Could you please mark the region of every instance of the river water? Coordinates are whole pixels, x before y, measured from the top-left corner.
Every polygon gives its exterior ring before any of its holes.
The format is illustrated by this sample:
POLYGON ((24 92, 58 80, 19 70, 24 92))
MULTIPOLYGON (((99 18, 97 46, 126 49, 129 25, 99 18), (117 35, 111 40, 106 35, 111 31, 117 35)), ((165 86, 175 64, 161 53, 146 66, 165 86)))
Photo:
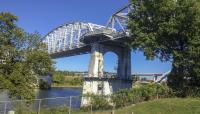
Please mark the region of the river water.
POLYGON ((66 106, 70 106, 73 108, 79 108, 81 103, 81 97, 78 96, 80 96, 82 92, 82 88, 72 88, 66 87, 68 88, 63 88, 55 87, 57 88, 52 88, 48 90, 39 90, 37 97, 39 99, 43 99, 41 105, 44 107, 49 107, 66 106), (47 98, 57 98, 55 99, 45 99, 47 98), (71 99, 70 101, 70 97, 71 95, 71 99), (70 104, 71 101, 71 105, 70 104), (59 98, 60 97, 62 98, 59 98), (64 97, 66 98, 63 98, 64 97))
POLYGON ((47 98, 62 97, 74 96, 78 96, 81 95, 82 89, 83 88, 76 88, 64 87, 66 88, 62 87, 63 88, 57 87, 52 87, 51 89, 45 90, 39 90, 37 97, 39 99, 47 98))
MULTIPOLYGON (((64 105, 69 106, 69 105, 71 101, 71 107, 74 108, 72 107, 76 108, 80 107, 81 97, 72 97, 70 102, 70 96, 80 96, 82 92, 82 88, 78 88, 62 87, 63 88, 57 87, 52 87, 51 89, 45 90, 36 90, 37 94, 37 99, 44 99, 41 102, 41 106, 48 107, 53 107, 62 106, 64 105), (53 99, 48 99, 48 98, 52 98, 53 99), (66 97, 67 98, 62 98, 64 97, 66 97), (58 98, 56 98, 57 96, 58 98), (60 96, 61 98, 59 98, 60 96), (57 99, 54 99, 55 98, 57 99)), ((10 100, 7 94, 5 93, 7 92, 1 92, 0 95, 0 101, 8 101, 10 100)), ((37 106, 38 102, 38 101, 36 101, 35 103, 37 106)))

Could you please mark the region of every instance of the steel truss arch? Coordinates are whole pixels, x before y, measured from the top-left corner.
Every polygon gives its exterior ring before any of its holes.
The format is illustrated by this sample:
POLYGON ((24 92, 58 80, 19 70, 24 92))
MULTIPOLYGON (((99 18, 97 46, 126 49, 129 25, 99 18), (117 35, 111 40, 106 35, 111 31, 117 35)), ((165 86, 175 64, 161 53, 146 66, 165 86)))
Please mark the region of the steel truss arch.
POLYGON ((86 45, 80 41, 81 36, 87 33, 92 32, 102 32, 106 30, 115 31, 115 29, 110 29, 104 26, 99 25, 91 23, 76 22, 70 23, 69 23, 61 25, 58 27, 54 29, 50 32, 43 38, 43 42, 47 45, 49 55, 50 54, 66 51, 71 50, 78 48, 80 48, 86 45))
POLYGON ((106 26, 115 29, 113 28, 117 29, 117 30, 119 33, 122 32, 126 34, 127 35, 129 35, 129 32, 127 28, 128 24, 128 15, 130 11, 134 9, 132 4, 129 4, 124 7, 120 9, 111 15, 108 21, 106 26))

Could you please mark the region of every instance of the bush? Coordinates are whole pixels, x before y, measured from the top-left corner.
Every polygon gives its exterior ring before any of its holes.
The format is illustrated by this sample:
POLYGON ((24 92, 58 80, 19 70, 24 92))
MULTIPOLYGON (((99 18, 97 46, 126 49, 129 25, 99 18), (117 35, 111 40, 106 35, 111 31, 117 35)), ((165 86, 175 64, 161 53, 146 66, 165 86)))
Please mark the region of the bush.
POLYGON ((117 92, 113 94, 111 98, 112 98, 112 100, 116 107, 121 107, 140 102, 161 97, 163 98, 164 97, 168 97, 170 92, 170 88, 169 90, 168 86, 159 84, 149 84, 145 85, 142 85, 138 87, 130 89, 125 89, 117 92))
POLYGON ((193 98, 198 97, 200 97, 200 87, 195 87, 185 86, 187 87, 183 87, 182 89, 173 89, 174 91, 174 95, 178 97, 195 97, 193 98))
POLYGON ((51 86, 47 81, 41 80, 39 82, 39 88, 42 89, 47 89, 51 88, 51 86))
POLYGON ((81 108, 81 109, 87 111, 85 110, 90 110, 92 107, 92 110, 103 110, 110 109, 112 107, 110 102, 109 101, 109 96, 105 96, 99 95, 89 94, 91 95, 83 95, 90 98, 91 100, 89 105, 82 107, 81 108))
POLYGON ((92 109, 97 110, 109 109, 111 106, 108 101, 109 100, 107 96, 104 96, 94 95, 91 97, 93 99, 91 101, 92 109))
POLYGON ((154 99, 160 97, 165 97, 169 96, 170 90, 168 87, 169 86, 158 84, 149 84, 147 85, 141 86, 140 89, 142 91, 142 95, 143 99, 143 100, 147 101, 146 100, 154 99))
POLYGON ((136 88, 132 89, 125 89, 120 91, 113 94, 111 98, 116 107, 122 107, 127 106, 134 103, 141 102, 142 100, 142 96, 143 94, 140 88, 136 88))

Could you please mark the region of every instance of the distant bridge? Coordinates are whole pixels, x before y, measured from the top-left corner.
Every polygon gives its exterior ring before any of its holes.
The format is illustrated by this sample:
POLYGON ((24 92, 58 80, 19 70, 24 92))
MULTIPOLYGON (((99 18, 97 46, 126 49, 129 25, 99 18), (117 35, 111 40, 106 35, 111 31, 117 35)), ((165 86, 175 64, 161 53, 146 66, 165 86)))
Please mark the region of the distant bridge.
POLYGON ((153 77, 153 81, 155 82, 159 82, 159 83, 164 81, 165 82, 166 81, 169 74, 170 74, 171 70, 167 71, 169 72, 161 73, 152 73, 138 74, 134 74, 131 76, 138 77, 147 77, 145 76, 149 77, 153 77))

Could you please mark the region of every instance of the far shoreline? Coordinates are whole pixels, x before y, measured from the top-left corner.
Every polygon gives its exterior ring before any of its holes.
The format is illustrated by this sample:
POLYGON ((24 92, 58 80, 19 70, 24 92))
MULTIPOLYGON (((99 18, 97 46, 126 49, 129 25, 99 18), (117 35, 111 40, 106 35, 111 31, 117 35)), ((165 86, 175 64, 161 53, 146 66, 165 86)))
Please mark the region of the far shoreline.
POLYGON ((71 85, 67 86, 57 86, 53 85, 50 87, 57 88, 82 88, 82 86, 75 86, 71 85))

